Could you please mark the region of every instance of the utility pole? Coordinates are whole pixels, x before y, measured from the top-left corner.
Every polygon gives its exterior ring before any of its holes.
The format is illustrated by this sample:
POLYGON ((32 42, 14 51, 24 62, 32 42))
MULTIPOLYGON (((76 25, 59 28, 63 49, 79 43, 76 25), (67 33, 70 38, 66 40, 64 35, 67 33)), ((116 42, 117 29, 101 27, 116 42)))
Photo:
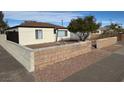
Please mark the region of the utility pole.
POLYGON ((61 20, 61 23, 63 27, 63 20, 61 20))

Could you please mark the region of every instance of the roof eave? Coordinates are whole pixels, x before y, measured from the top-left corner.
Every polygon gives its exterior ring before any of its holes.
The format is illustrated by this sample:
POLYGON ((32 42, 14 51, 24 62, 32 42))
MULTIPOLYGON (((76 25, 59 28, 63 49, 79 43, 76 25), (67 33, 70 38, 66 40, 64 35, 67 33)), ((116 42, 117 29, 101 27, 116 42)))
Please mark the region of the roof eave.
POLYGON ((27 28, 25 27, 32 28, 48 28, 61 29, 68 29, 63 27, 64 28, 59 27, 61 28, 49 27, 47 27, 43 26, 45 27, 39 26, 13 26, 15 27, 11 27, 5 30, 7 30, 12 29, 20 27, 22 27, 27 28))

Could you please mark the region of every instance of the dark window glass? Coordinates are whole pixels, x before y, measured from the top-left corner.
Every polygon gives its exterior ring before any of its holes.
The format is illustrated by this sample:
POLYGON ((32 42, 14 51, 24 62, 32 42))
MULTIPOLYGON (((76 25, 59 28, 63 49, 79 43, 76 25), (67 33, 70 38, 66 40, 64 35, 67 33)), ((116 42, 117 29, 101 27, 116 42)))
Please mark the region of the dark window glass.
POLYGON ((56 30, 54 30, 54 34, 56 34, 56 30))
POLYGON ((43 39, 43 34, 42 30, 35 30, 35 35, 36 39, 43 39))

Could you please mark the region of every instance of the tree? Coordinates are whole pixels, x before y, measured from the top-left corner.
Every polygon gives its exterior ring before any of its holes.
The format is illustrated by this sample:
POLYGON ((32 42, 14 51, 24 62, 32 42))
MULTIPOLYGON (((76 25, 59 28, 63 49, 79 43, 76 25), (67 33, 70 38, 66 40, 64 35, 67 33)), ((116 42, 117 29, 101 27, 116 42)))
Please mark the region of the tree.
POLYGON ((95 20, 94 16, 87 16, 83 18, 72 19, 71 22, 70 22, 68 27, 69 31, 74 33, 77 34, 80 40, 85 41, 89 35, 90 32, 94 32, 95 31, 99 28, 101 24, 96 22, 96 18, 95 20))
POLYGON ((122 26, 116 23, 112 23, 108 26, 109 28, 109 29, 115 32, 120 32, 122 30, 122 26))
POLYGON ((112 35, 116 35, 124 31, 124 30, 120 24, 116 23, 110 23, 112 24, 108 25, 109 31, 108 29, 108 33, 111 33, 112 35))
POLYGON ((7 22, 4 21, 4 15, 2 11, 0 11, 0 30, 2 31, 7 28, 8 28, 8 26, 7 22))
POLYGON ((103 39, 104 38, 109 37, 116 36, 120 33, 123 33, 124 31, 124 30, 121 24, 115 23, 110 23, 110 24, 103 27, 107 29, 104 31, 105 32, 100 35, 103 39))

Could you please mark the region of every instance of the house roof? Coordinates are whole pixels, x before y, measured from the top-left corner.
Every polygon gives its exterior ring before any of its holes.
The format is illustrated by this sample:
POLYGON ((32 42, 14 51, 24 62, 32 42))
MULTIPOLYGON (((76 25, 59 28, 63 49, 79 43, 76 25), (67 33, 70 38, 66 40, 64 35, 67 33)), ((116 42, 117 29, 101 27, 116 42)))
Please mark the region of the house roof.
POLYGON ((49 28, 62 29, 66 29, 66 27, 61 26, 52 24, 50 23, 41 22, 31 21, 25 21, 19 25, 12 27, 11 27, 8 29, 19 27, 32 27, 45 28, 49 28))

